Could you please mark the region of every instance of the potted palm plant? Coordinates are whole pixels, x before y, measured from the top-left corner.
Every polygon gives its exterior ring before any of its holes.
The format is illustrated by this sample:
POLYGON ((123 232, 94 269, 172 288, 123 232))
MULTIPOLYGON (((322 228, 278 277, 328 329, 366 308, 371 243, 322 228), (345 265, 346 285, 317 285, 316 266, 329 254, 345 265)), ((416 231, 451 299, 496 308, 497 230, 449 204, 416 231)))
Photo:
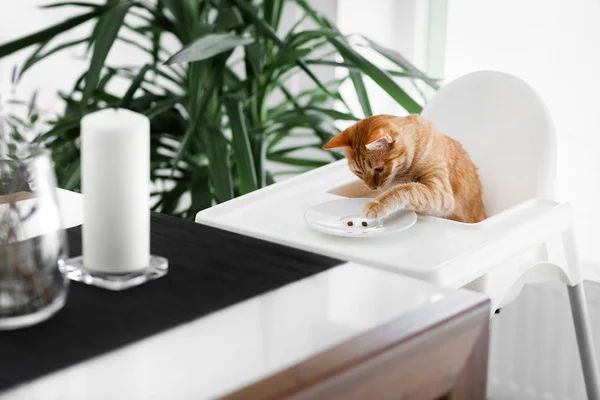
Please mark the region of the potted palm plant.
POLYGON ((0 58, 30 46, 35 49, 18 70, 18 77, 22 76, 34 65, 56 53, 75 46, 85 46, 89 52, 89 69, 82 75, 75 78, 72 92, 58 94, 65 104, 64 113, 47 121, 49 129, 34 139, 52 150, 60 187, 78 191, 80 171, 79 124, 84 114, 106 107, 123 107, 147 115, 151 120, 151 178, 154 183, 154 210, 189 218, 202 209, 272 183, 277 178, 269 162, 295 166, 297 172, 320 166, 340 156, 328 154, 315 158, 300 157, 302 149, 313 148, 316 153, 338 130, 336 122, 353 121, 373 114, 364 81, 365 75, 382 88, 409 113, 419 113, 422 105, 406 92, 405 85, 418 81, 436 90, 436 82, 417 69, 400 55, 365 38, 360 38, 362 45, 371 48, 393 62, 394 69, 382 69, 361 54, 351 37, 344 36, 332 23, 303 0, 156 0, 122 1, 108 0, 102 4, 87 2, 64 2, 49 4, 46 8, 69 7, 77 11, 74 16, 56 25, 0 46, 0 58), (149 55, 150 62, 132 66, 113 66, 106 62, 108 53, 116 41, 141 49, 149 55), (352 113, 338 87, 346 80, 351 80, 362 109, 360 114, 352 113), (90 35, 80 39, 56 43, 62 34, 88 21, 95 21, 90 35), (285 7, 293 5, 302 9, 303 17, 289 29, 282 31, 280 23, 285 7), (341 78, 323 82, 312 72, 315 65, 339 68, 346 72, 341 78), (304 74, 314 86, 296 94, 286 84, 294 74, 304 74), (129 81, 128 89, 122 93, 111 92, 109 83, 117 77, 129 81), (175 39, 177 48, 172 52, 164 43, 167 36, 175 39), (305 138, 298 144, 291 145, 290 139, 299 136, 305 138), (189 195, 187 203, 181 200, 189 195))

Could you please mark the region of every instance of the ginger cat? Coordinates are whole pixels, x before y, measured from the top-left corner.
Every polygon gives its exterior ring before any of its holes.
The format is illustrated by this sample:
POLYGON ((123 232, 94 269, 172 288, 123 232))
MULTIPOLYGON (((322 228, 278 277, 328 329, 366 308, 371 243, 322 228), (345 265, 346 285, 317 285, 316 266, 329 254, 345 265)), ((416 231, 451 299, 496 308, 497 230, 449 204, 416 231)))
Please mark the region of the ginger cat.
POLYGON ((475 166, 461 144, 438 131, 433 124, 417 115, 398 117, 387 115, 377 115, 360 121, 331 139, 324 147, 325 149, 344 148, 350 169, 372 190, 386 189, 378 197, 366 204, 363 210, 367 218, 384 217, 400 209, 409 209, 423 215, 430 215, 468 223, 480 222, 486 218, 483 204, 481 183, 475 166))

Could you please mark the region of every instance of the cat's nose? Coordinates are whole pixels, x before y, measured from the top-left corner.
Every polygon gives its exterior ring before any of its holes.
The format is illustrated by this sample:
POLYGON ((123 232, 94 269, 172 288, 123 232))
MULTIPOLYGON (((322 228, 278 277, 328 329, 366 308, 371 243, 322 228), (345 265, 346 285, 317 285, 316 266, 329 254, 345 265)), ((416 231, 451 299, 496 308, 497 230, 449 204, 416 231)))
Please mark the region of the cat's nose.
POLYGON ((371 184, 367 186, 372 190, 377 190, 379 188, 378 185, 375 185, 371 184))

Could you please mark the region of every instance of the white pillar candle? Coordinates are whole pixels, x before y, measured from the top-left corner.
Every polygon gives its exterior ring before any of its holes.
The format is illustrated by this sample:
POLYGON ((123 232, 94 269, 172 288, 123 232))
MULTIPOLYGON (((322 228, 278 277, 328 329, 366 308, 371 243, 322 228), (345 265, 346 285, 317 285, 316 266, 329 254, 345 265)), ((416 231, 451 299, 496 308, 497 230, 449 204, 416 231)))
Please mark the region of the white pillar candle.
POLYGON ((83 223, 83 263, 88 270, 112 273, 126 273, 142 269, 148 266, 150 257, 150 222, 149 199, 150 157, 150 122, 146 116, 124 109, 106 109, 85 116, 81 121, 82 153, 82 185, 84 214, 83 223))

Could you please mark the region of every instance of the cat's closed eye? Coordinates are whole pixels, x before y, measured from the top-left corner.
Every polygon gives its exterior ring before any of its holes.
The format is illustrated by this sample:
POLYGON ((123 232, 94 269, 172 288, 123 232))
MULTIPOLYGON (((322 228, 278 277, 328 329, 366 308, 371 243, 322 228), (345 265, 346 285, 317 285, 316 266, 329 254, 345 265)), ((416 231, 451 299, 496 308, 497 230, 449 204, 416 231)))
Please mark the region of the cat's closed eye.
POLYGON ((360 172, 362 171, 356 170, 353 172, 358 175, 362 175, 364 173, 360 172))
POLYGON ((376 167, 375 170, 375 172, 379 172, 377 173, 383 172, 384 168, 385 167, 376 167))

